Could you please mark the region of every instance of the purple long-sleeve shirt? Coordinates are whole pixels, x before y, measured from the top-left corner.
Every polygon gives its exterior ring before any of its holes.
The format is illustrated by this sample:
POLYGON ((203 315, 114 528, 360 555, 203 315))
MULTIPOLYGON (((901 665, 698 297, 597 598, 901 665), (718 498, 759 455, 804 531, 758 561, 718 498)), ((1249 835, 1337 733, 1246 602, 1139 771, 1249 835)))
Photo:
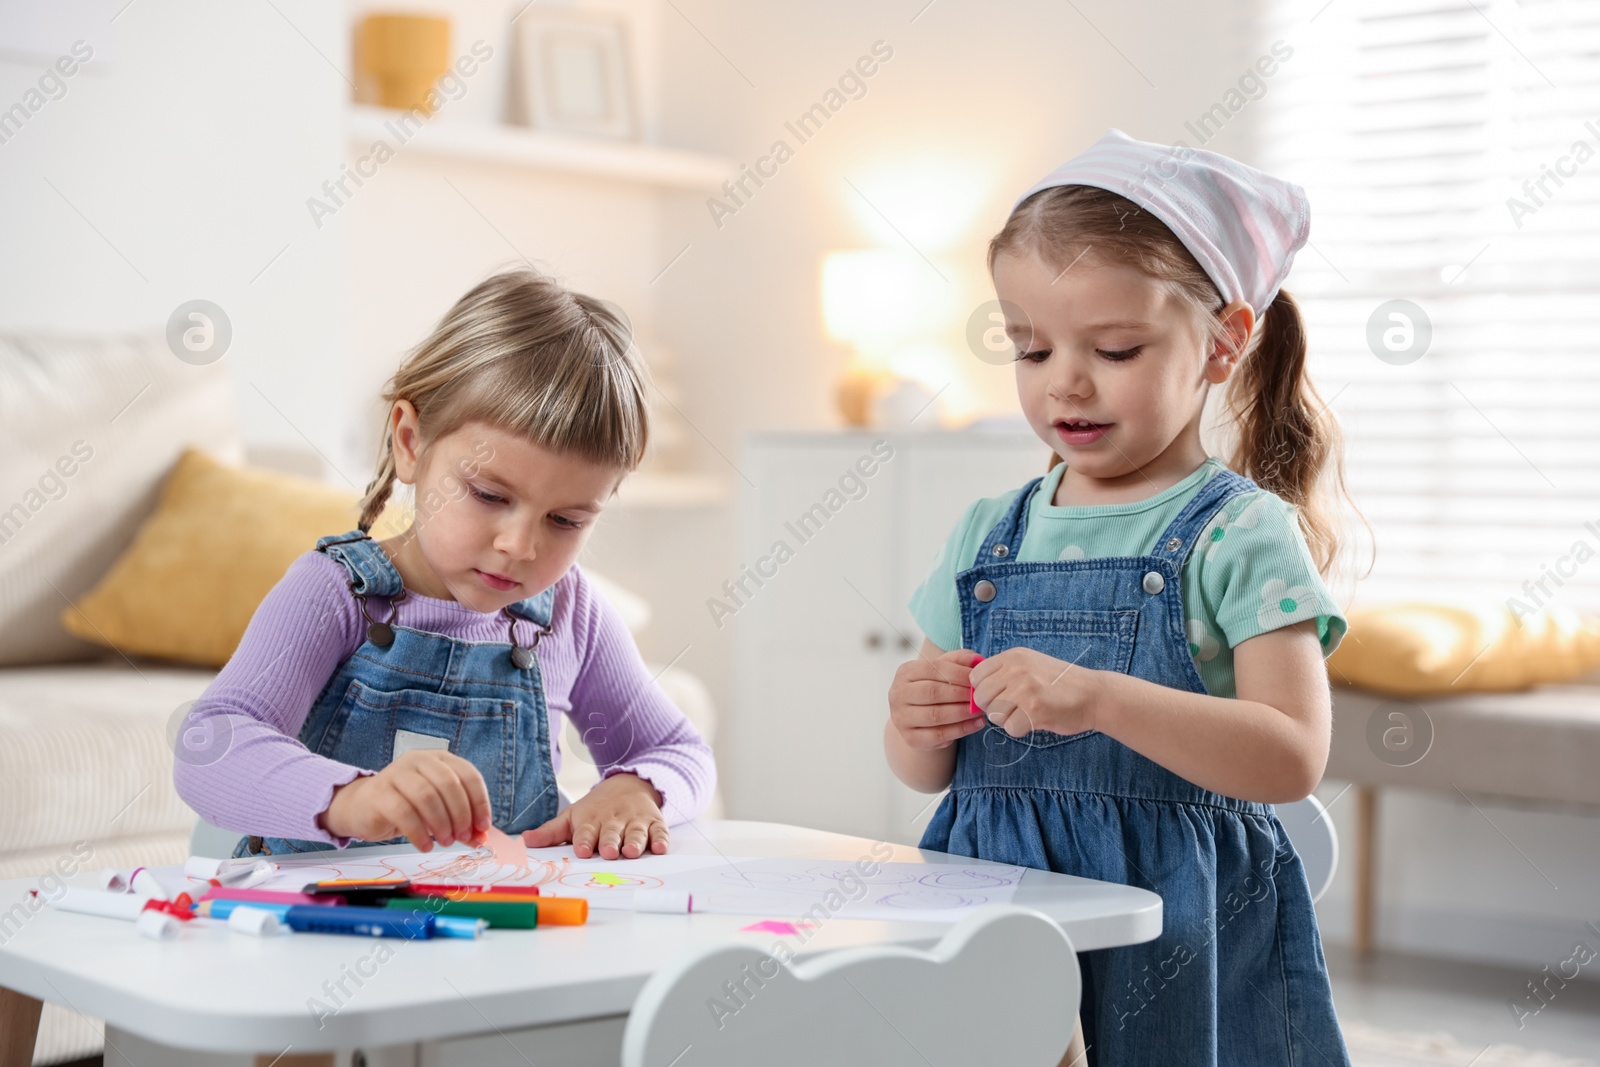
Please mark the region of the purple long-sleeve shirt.
MULTIPOLYGON (((174 761, 177 793, 207 822, 239 833, 318 841, 344 848, 352 838, 332 835, 316 824, 337 786, 374 772, 315 754, 297 739, 303 722, 333 673, 365 641, 364 625, 342 563, 313 550, 296 559, 258 607, 236 651, 192 708, 186 730, 209 724, 214 739, 197 758, 174 761)), ((618 613, 575 565, 557 582, 550 633, 535 649, 545 691, 554 766, 559 770, 561 718, 578 706, 590 724, 583 732, 591 757, 603 775, 632 771, 660 791, 669 824, 692 819, 704 810, 716 785, 716 769, 709 746, 649 674, 618 613), (628 719, 633 729, 612 729, 628 719)), ((505 642, 507 626, 503 614, 475 612, 458 602, 410 594, 398 603, 398 625, 469 641, 505 642)))

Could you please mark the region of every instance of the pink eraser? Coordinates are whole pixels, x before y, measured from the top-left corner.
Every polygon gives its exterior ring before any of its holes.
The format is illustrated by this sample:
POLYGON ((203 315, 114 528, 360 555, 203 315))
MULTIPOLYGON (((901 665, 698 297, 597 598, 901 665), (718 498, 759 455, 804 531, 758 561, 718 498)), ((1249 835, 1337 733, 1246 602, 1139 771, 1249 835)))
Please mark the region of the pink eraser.
MULTIPOLYGON (((969 712, 973 715, 979 715, 983 714, 982 710, 975 704, 975 691, 969 686, 969 712)), ((975 666, 986 658, 980 655, 975 658, 971 666, 975 666)))

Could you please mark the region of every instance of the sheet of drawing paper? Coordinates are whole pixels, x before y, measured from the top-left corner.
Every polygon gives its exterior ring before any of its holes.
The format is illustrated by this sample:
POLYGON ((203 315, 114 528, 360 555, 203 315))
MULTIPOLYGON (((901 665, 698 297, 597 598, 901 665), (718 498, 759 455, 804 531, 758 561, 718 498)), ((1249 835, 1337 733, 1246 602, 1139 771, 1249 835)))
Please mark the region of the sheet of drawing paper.
POLYGON ((975 906, 1011 902, 1026 867, 973 863, 878 863, 869 878, 853 862, 792 858, 650 854, 632 860, 576 859, 569 845, 526 850, 526 866, 499 861, 489 848, 450 847, 429 852, 362 858, 360 847, 322 858, 313 855, 274 857, 280 869, 257 888, 297 890, 308 882, 331 879, 402 877, 424 881, 486 883, 505 886, 536 886, 549 895, 584 895, 596 906, 627 907, 633 889, 671 889, 692 892, 695 912, 751 915, 796 921, 826 917, 953 922, 975 906))

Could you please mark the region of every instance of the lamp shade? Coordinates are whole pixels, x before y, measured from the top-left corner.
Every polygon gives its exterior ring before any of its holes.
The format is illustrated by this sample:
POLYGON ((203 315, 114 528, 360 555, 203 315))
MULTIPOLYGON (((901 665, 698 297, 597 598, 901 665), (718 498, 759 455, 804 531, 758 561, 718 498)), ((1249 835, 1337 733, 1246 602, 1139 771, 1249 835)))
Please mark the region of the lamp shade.
POLYGON ((949 285, 915 252, 888 247, 828 252, 822 263, 822 300, 825 330, 832 340, 853 345, 864 357, 882 359, 909 340, 926 336, 942 327, 952 296, 949 285))

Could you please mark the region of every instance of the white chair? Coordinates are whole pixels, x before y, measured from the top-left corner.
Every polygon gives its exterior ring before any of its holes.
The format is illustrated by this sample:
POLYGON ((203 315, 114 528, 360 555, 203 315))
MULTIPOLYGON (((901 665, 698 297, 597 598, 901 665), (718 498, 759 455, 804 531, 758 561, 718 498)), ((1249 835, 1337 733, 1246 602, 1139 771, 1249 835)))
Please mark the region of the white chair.
POLYGON ((1276 812, 1303 864, 1313 901, 1317 901, 1327 890, 1332 881, 1339 857, 1337 834, 1325 806, 1312 794, 1299 802, 1274 806, 1276 812))
POLYGON ((190 856, 200 856, 219 859, 229 859, 242 835, 238 832, 224 829, 198 818, 191 832, 189 850, 190 856))
POLYGON ((995 905, 976 909, 955 924, 933 948, 869 947, 834 950, 787 966, 755 945, 730 943, 709 946, 657 971, 642 988, 625 1025, 621 1067, 749 1067, 808 1067, 823 1063, 872 1064, 876 1067, 924 1067, 931 1062, 1005 1063, 1010 1067, 1057 1067, 1072 1037, 1082 988, 1077 956, 1066 934, 1045 915, 1028 908, 995 905))

